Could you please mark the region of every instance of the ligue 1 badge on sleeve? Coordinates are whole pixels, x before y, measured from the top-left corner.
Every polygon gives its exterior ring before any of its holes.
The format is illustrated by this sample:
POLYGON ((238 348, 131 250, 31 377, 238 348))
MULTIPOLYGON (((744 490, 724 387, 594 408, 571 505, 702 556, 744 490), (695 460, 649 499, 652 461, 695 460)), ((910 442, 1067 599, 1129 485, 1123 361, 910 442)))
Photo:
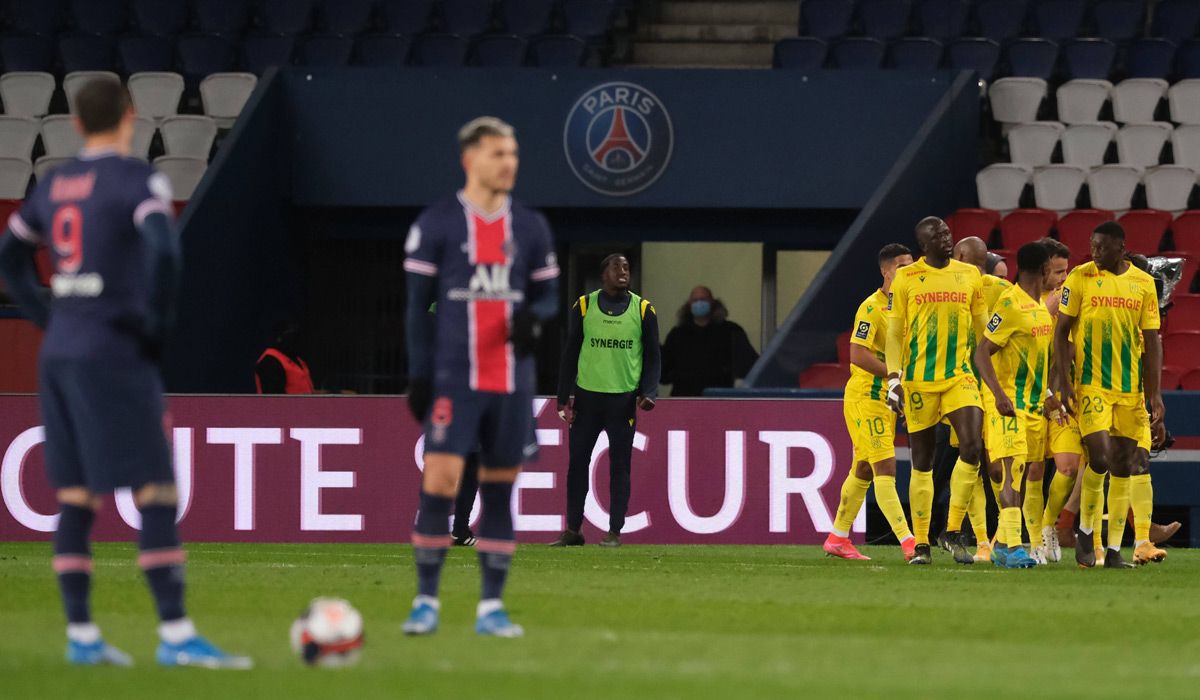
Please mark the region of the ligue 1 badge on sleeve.
POLYGON ((673 150, 673 129, 669 114, 658 97, 642 86, 627 82, 609 82, 592 88, 579 97, 568 115, 564 130, 564 151, 572 171, 583 184, 598 193, 613 196, 627 196, 644 190, 660 177, 668 164, 673 150))

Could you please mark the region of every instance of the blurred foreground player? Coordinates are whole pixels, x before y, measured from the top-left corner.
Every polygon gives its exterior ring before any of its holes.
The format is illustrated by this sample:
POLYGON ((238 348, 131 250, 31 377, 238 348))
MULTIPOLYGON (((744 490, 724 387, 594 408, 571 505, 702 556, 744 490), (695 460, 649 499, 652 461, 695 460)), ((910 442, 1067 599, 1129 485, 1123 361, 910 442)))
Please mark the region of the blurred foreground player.
POLYGON ((438 583, 449 543, 449 515, 462 479, 465 457, 477 448, 480 453, 479 479, 482 510, 477 547, 482 574, 482 595, 477 610, 476 632, 484 636, 519 637, 524 630, 510 621, 500 600, 515 548, 511 503, 513 486, 522 464, 537 453, 533 430, 534 350, 543 322, 556 315, 558 269, 549 228, 542 215, 510 200, 519 162, 513 127, 494 117, 480 117, 463 126, 458 135, 466 183, 463 189, 424 210, 410 230, 406 244, 408 354, 410 379, 408 401, 413 414, 425 427, 424 471, 419 510, 412 538, 418 578, 418 594, 402 631, 412 635, 432 634, 439 619, 438 583), (436 300, 436 316, 427 312, 436 300))
POLYGON ((159 665, 248 669, 251 659, 227 655, 199 636, 184 609, 184 553, 176 530, 177 494, 165 430, 159 355, 173 315, 180 260, 168 181, 143 161, 128 158, 136 117, 126 90, 115 81, 100 79, 88 83, 78 92, 76 124, 84 138, 84 150, 46 177, 8 223, 9 234, 0 243, 0 272, 25 313, 46 331, 40 358, 40 400, 45 426, 48 475, 61 509, 54 540, 54 564, 68 620, 67 661, 85 665, 132 665, 130 657, 105 642, 90 613, 91 556, 89 538, 102 495, 122 486, 132 488, 141 517, 138 562, 153 593, 160 622, 159 665), (42 297, 35 278, 34 249, 43 240, 50 245, 54 269, 51 300, 42 297))

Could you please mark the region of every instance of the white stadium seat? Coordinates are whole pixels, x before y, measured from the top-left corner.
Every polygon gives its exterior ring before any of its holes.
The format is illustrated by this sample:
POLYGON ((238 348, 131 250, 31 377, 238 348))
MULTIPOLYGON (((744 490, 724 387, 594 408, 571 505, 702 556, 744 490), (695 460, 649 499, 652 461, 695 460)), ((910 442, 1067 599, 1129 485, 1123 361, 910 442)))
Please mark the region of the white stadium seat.
POLYGON ((1078 196, 1089 172, 1083 167, 1059 164, 1046 166, 1036 169, 1033 175, 1034 198, 1038 208, 1053 210, 1060 215, 1076 208, 1078 196))
POLYGON ((1059 120, 1067 124, 1073 124, 1098 121, 1101 109, 1108 100, 1112 85, 1109 81, 1102 80, 1077 79, 1068 81, 1058 88, 1056 95, 1059 120))
POLYGON ((180 201, 185 201, 190 199, 201 180, 207 167, 207 159, 181 156, 172 156, 168 155, 156 158, 153 162, 155 169, 167 176, 172 188, 172 193, 175 200, 180 201))
POLYGON ((130 152, 130 156, 144 160, 148 160, 149 152, 156 129, 154 120, 139 115, 135 124, 135 129, 130 152))
POLYGON ((73 156, 57 156, 43 155, 37 159, 33 169, 35 178, 39 182, 44 180, 52 170, 65 163, 73 160, 73 156))
POLYGON ((1087 178, 1091 204, 1093 208, 1108 210, 1120 215, 1132 208, 1132 198, 1142 178, 1142 169, 1128 165, 1112 164, 1092 168, 1087 178))
POLYGON ((1169 88, 1168 93, 1168 98, 1170 117, 1173 122, 1184 124, 1200 124, 1200 79, 1189 79, 1180 81, 1169 88))
POLYGON ((4 113, 10 116, 41 117, 48 113, 51 99, 56 86, 54 76, 48 73, 36 72, 11 72, 0 75, 0 99, 3 103, 4 113))
POLYGON ((32 172, 32 165, 27 158, 10 158, 0 157, 0 199, 23 199, 26 195, 27 188, 32 172))
POLYGON ((231 128, 256 86, 257 79, 253 73, 218 73, 209 75, 200 82, 200 92, 205 114, 215 119, 219 128, 231 128))
POLYGON ((1197 180, 1196 171, 1180 165, 1162 165, 1147 171, 1143 178, 1149 208, 1171 212, 1177 214, 1187 209, 1190 197, 1197 180))
POLYGON ((128 82, 128 87, 138 114, 159 121, 165 117, 175 115, 184 90, 184 78, 178 74, 166 72, 143 72, 131 75, 128 82))
POLYGON ((75 156, 83 146, 84 139, 75 126, 73 117, 69 115, 50 115, 42 119, 41 126, 41 133, 43 145, 45 149, 45 155, 53 157, 68 157, 75 156))
POLYGON ((987 167, 977 173, 976 178, 978 199, 981 207, 1007 213, 1020 207, 1020 196, 1033 175, 1032 167, 1022 165, 998 163, 987 167))
POLYGON ((988 91, 992 114, 995 120, 1005 125, 1019 123, 1036 121, 1039 107, 1048 94, 1047 82, 1037 78, 1003 78, 993 82, 988 91))
POLYGON ((1117 126, 1111 122, 1074 123, 1066 128, 1062 138, 1063 159, 1065 163, 1085 167, 1093 167, 1103 164, 1106 153, 1117 132, 1117 126))
POLYGON ((1113 106, 1114 120, 1121 123, 1153 122, 1159 103, 1167 96, 1168 84, 1165 80, 1146 78, 1126 79, 1114 86, 1110 94, 1113 106))
POLYGON ((63 81, 63 89, 66 96, 69 110, 73 115, 76 111, 75 98, 79 90, 89 81, 102 78, 119 82, 120 78, 116 73, 105 71, 78 71, 66 74, 63 81))
POLYGON ((1172 125, 1165 122, 1150 122, 1146 123, 1127 124, 1118 131, 1116 137, 1119 163, 1141 167, 1151 167, 1159 164, 1163 147, 1171 137, 1172 125))
POLYGON ((0 116, 0 157, 7 158, 22 158, 31 162, 33 149, 40 131, 40 125, 37 120, 26 117, 0 116))
POLYGON ((1171 141, 1175 164, 1183 165, 1196 170, 1200 170, 1200 125, 1192 124, 1186 124, 1175 128, 1172 132, 1171 141))
POLYGON ((178 115, 163 119, 159 127, 167 155, 175 155, 208 159, 217 133, 217 125, 211 117, 196 115, 178 115))
POLYGON ((1007 136, 1012 163, 1036 166, 1049 164, 1054 151, 1064 130, 1062 123, 1045 121, 1019 124, 1012 127, 1007 136))

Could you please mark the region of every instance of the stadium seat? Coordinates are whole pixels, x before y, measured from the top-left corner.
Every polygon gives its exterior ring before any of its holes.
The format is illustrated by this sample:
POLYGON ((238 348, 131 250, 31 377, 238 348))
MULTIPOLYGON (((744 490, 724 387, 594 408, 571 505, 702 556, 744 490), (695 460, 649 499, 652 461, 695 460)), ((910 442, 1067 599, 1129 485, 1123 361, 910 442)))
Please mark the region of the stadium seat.
POLYGON ((1070 248, 1072 255, 1072 264, 1090 257, 1090 237, 1095 228, 1102 222, 1115 220, 1112 212, 1099 209, 1077 209, 1060 218, 1056 227, 1058 234, 1059 240, 1070 248))
POLYGON ((202 32, 211 34, 234 35, 241 33, 247 26, 249 19, 249 0, 192 0, 193 11, 197 27, 202 32))
POLYGON ((1197 286, 1200 281, 1197 277, 1197 273, 1200 268, 1200 252, 1195 253, 1188 251, 1173 251, 1170 256, 1182 259, 1184 262, 1184 271, 1181 280, 1177 289, 1180 293, 1190 293, 1200 291, 1197 286))
POLYGON ((1055 212, 1042 209, 1018 209, 1005 216, 1000 225, 1000 235, 1002 248, 1013 250, 1017 250, 1022 246, 1049 236, 1058 218, 1055 212))
POLYGON ((1189 40, 1181 44, 1176 54, 1176 72, 1178 77, 1182 79, 1200 79, 1200 40, 1189 40))
POLYGON ((845 365, 833 363, 816 363, 811 365, 799 374, 799 387, 809 389, 843 390, 850 377, 849 365, 845 365))
MULTIPOLYGON (((27 117, 0 115, 0 158, 23 158, 27 160, 31 160, 33 149, 40 131, 40 125, 37 120, 27 117)), ((0 220, 2 226, 4 220, 0 220)))
POLYGON ((969 14, 970 4, 965 0, 918 0, 916 11, 917 22, 921 35, 941 40, 952 39, 963 35, 969 14))
POLYGON ((1152 78, 1131 78, 1116 84, 1110 93, 1115 121, 1123 123, 1144 122, 1153 122, 1160 102, 1167 96, 1168 84, 1165 80, 1152 78))
POLYGON ((1112 84, 1106 80, 1080 80, 1067 81, 1056 90, 1056 97, 1059 120, 1067 124, 1074 124, 1098 121, 1101 110, 1109 98, 1112 84))
POLYGON ((460 66, 465 64, 468 47, 467 41, 461 37, 451 34, 435 34, 420 35, 414 39, 412 50, 412 57, 414 64, 421 66, 460 66))
POLYGON ((775 44, 773 63, 774 67, 779 68, 810 70, 820 69, 824 64, 828 51, 828 44, 820 39, 809 37, 793 37, 784 39, 775 44))
POLYGON ((883 40, 889 40, 897 38, 907 33, 911 8, 910 0, 860 0, 858 7, 858 15, 865 35, 883 40))
MULTIPOLYGON (((305 33, 310 27, 314 4, 314 0, 257 0, 257 17, 259 26, 262 32, 273 34, 295 35, 305 33)), ((326 2, 326 8, 333 4, 338 4, 326 2)))
POLYGON ((1064 130, 1064 126, 1058 122, 1043 121, 1015 125, 1007 134, 1011 162, 1032 166, 1048 165, 1064 130))
POLYGON ((1038 208, 1051 210, 1060 215, 1076 208, 1080 192, 1088 174, 1086 168, 1063 164, 1041 166, 1034 171, 1033 178, 1034 199, 1038 208))
POLYGON ((60 38, 58 44, 59 58, 64 73, 84 71, 113 71, 115 67, 115 43, 110 37, 86 35, 67 36, 60 38))
POLYGON ((586 44, 579 38, 566 35, 550 35, 534 38, 530 43, 530 60, 533 65, 550 67, 557 66, 567 67, 582 65, 586 58, 587 52, 586 44))
POLYGON ((152 35, 161 36, 172 36, 181 32, 187 24, 187 4, 183 2, 163 2, 163 0, 133 0, 132 5, 133 13, 137 24, 141 32, 152 35))
POLYGON ((1177 42, 1195 36, 1200 25, 1200 4, 1192 0, 1160 0, 1155 4, 1150 35, 1164 38, 1177 42))
POLYGON ((1163 237, 1172 221, 1172 217, 1169 212, 1146 209, 1130 211, 1119 217, 1118 221, 1125 230, 1126 238, 1126 248, 1130 251, 1147 255, 1153 255, 1159 251, 1163 237))
POLYGON ((397 34, 414 35, 425 32, 430 26, 434 0, 382 0, 380 4, 385 26, 388 32, 397 34))
POLYGON ((1102 0, 1094 5, 1092 9, 1092 17, 1095 23, 1097 36, 1114 41, 1124 41, 1132 39, 1141 33, 1145 19, 1145 6, 1143 0, 1102 0))
POLYGON ((987 89, 992 115, 995 120, 1005 125, 1035 121, 1040 107, 1047 95, 1048 89, 1046 81, 1040 78, 999 78, 987 89))
POLYGON ((1142 169, 1127 165, 1112 164, 1092 168, 1087 179, 1091 204, 1093 208, 1115 213, 1119 215, 1132 208, 1132 199, 1142 179, 1142 169))
POLYGON ((1043 80, 1050 80, 1054 75, 1058 61, 1059 49, 1058 45, 1045 39, 1035 38, 1026 38, 1012 41, 1007 44, 1004 51, 1006 61, 1013 76, 1039 78, 1043 80))
POLYGON ((295 48, 296 38, 289 36, 252 36, 244 39, 241 45, 241 69, 261 78, 268 68, 290 65, 295 48))
POLYGON ((1184 373, 1200 368, 1200 352, 1196 352, 1200 345, 1200 330, 1172 330, 1163 335, 1163 365, 1177 368, 1184 373))
POLYGON ((1196 171, 1182 165, 1161 165, 1147 171, 1143 177, 1148 207, 1151 209, 1165 211, 1178 215, 1188 208, 1188 203, 1197 181, 1196 171))
MULTIPOLYGON (((556 0, 500 0, 497 12, 502 26, 506 32, 524 37, 529 37, 543 34, 549 29, 556 0)), ((805 3, 802 7, 802 11, 809 4, 805 3)), ((845 14, 850 15, 849 7, 845 14)))
POLYGON ((1181 124, 1190 125, 1200 125, 1200 80, 1194 79, 1180 81, 1171 86, 1168 91, 1168 101, 1171 121, 1181 124))
POLYGON ((75 156, 83 146, 84 138, 75 127, 72 115, 48 115, 42 119, 40 127, 41 138, 46 155, 54 157, 68 157, 75 156))
POLYGON ((857 69, 876 69, 882 67, 886 46, 882 41, 868 37, 855 37, 838 40, 831 46, 831 64, 834 68, 857 69))
POLYGON ((71 14, 76 30, 83 33, 95 35, 116 35, 125 29, 128 21, 127 4, 126 0, 71 0, 71 14))
POLYGON ((182 38, 178 41, 177 46, 180 62, 181 73, 189 85, 197 85, 203 78, 212 73, 229 72, 235 68, 235 51, 233 43, 225 37, 213 35, 197 35, 182 38))
POLYGON ((1027 0, 978 0, 975 5, 975 17, 980 30, 980 35, 998 41, 1003 41, 1016 38, 1020 35, 1027 12, 1027 0))
POLYGON ((116 73, 105 71, 80 71, 69 73, 64 77, 62 85, 70 113, 75 113, 75 96, 84 85, 93 80, 102 78, 119 82, 119 77, 116 73))
POLYGON ((143 116, 138 116, 135 122, 133 138, 131 142, 130 152, 130 156, 144 160, 148 160, 149 153, 154 136, 156 132, 156 125, 154 120, 143 116))
POLYGON ((1172 125, 1166 122, 1128 123, 1117 132, 1116 139, 1119 163, 1142 167, 1149 167, 1159 164, 1163 148, 1171 137, 1172 125))
POLYGON ((55 68, 55 42, 51 38, 43 36, 0 36, 0 59, 7 71, 26 72, 53 72, 55 68))
POLYGON ((443 31, 465 37, 472 37, 489 31, 492 17, 493 5, 492 0, 441 0, 439 5, 443 31))
POLYGON ((1180 385, 1182 390, 1189 391, 1200 391, 1200 369, 1194 369, 1186 372, 1182 375, 1180 385))
POLYGON ((165 150, 167 155, 192 157, 208 159, 217 133, 217 125, 211 117, 197 115, 178 115, 164 118, 159 126, 165 150))
POLYGON ((345 66, 349 64, 354 48, 354 39, 347 37, 332 35, 313 35, 303 40, 298 53, 298 64, 305 66, 345 66))
POLYGON ((946 217, 945 221, 951 230, 952 236, 955 242, 971 236, 979 237, 986 242, 991 242, 994 230, 1000 225, 1001 217, 999 212, 987 209, 977 208, 963 208, 946 217))
POLYGON ((613 0, 562 0, 562 11, 564 26, 566 33, 586 39, 591 39, 604 36, 610 29, 613 19, 615 8, 613 0))
POLYGON ((1067 40, 1062 45, 1062 54, 1068 79, 1077 79, 1107 80, 1111 74, 1116 55, 1116 44, 1105 39, 1089 38, 1067 40))
POLYGON ((980 206, 1005 214, 1020 207, 1020 199, 1026 185, 1031 181, 1033 174, 1032 168, 1024 165, 997 163, 980 170, 976 176, 977 192, 980 206))
POLYGON ((52 35, 56 33, 63 23, 65 9, 63 0, 7 0, 7 11, 8 21, 12 29, 16 32, 24 34, 33 34, 52 35))
POLYGON ((406 64, 410 50, 411 41, 407 36, 399 35, 378 34, 374 35, 365 35, 358 38, 355 49, 355 63, 359 65, 379 66, 384 65, 398 66, 406 64))
MULTIPOLYGON (((850 25, 854 12, 854 3, 843 0, 806 0, 800 4, 800 34, 826 39, 838 38, 849 33, 850 25)), ((516 4, 520 4, 520 0, 515 0, 516 4)))
POLYGON ((219 128, 231 128, 256 87, 257 79, 252 73, 219 73, 207 76, 201 83, 199 89, 204 111, 207 116, 213 118, 219 128))
POLYGON ((1193 251, 1200 250, 1200 211, 1186 211, 1173 221, 1171 227, 1171 240, 1173 244, 1170 249, 1175 250, 1186 250, 1193 251))
POLYGON ((118 53, 121 60, 122 73, 126 75, 147 72, 166 72, 174 70, 174 43, 172 39, 160 36, 145 35, 126 37, 118 41, 118 53))
POLYGON ((55 88, 55 80, 52 74, 41 72, 11 72, 0 75, 0 101, 3 105, 5 114, 9 116, 40 117, 48 113, 50 104, 55 88))
POLYGON ((1124 74, 1131 78, 1151 78, 1164 79, 1173 74, 1176 50, 1175 44, 1165 39, 1153 38, 1144 38, 1130 42, 1124 51, 1123 70, 1124 74))
POLYGON ((190 200, 201 180, 207 168, 207 159, 165 155, 154 159, 153 164, 156 170, 166 175, 171 185, 173 197, 178 201, 185 201, 190 200))
POLYGON ((1178 389, 1180 385, 1182 376, 1185 372, 1180 368, 1169 366, 1163 366, 1161 369, 1161 381, 1160 388, 1164 391, 1173 391, 1178 389))
POLYGON ((354 35, 365 31, 369 27, 376 4, 375 0, 320 0, 318 10, 319 22, 324 31, 337 34, 354 35))
POLYGON ((43 155, 36 160, 33 166, 34 182, 41 182, 45 180, 53 170, 65 163, 73 160, 73 156, 59 156, 43 155))
POLYGON ((486 35, 475 39, 471 48, 471 61, 472 65, 489 66, 519 66, 524 63, 528 48, 526 39, 516 35, 486 35))
POLYGON ((1061 138, 1062 143, 1063 161, 1068 164, 1092 168, 1103 164, 1109 148, 1117 132, 1117 126, 1111 122, 1075 123, 1066 128, 1061 138))
POLYGON ((848 366, 851 364, 850 359, 850 350, 852 331, 849 331, 839 334, 836 341, 837 345, 837 352, 838 364, 848 366))
POLYGON ((1170 325, 1173 330, 1200 330, 1200 294, 1175 293, 1171 298, 1173 305, 1168 316, 1170 325))
POLYGON ((142 116, 159 121, 163 118, 176 114, 184 91, 184 81, 181 75, 165 72, 153 72, 149 73, 137 73, 129 77, 127 85, 133 100, 137 113, 142 116))
POLYGON ((27 155, 25 158, 16 158, 0 157, 0 199, 19 200, 25 198, 32 173, 32 165, 27 155))
POLYGON ((995 74, 1000 55, 1000 47, 998 43, 992 40, 983 38, 960 38, 949 42, 946 49, 946 63, 951 68, 961 70, 973 70, 978 73, 981 79, 990 82, 995 74))
POLYGON ((941 65, 943 50, 942 44, 936 40, 924 37, 911 37, 894 40, 891 45, 888 64, 894 68, 916 70, 935 70, 941 65))
POLYGON ((1034 4, 1033 11, 1033 18, 1036 29, 1035 35, 1057 42, 1073 38, 1079 35, 1079 31, 1084 19, 1086 8, 1086 0, 1043 0, 1034 4))

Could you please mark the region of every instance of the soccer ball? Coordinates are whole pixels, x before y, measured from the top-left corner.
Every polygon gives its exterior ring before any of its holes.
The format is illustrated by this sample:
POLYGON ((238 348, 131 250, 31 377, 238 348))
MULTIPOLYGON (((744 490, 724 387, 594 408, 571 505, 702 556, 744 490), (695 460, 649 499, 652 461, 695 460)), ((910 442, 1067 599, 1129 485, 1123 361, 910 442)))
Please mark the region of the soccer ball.
POLYGON ((359 661, 364 640, 362 615, 347 600, 331 597, 318 597, 312 601, 291 626, 290 636, 292 648, 306 664, 324 667, 341 667, 353 665, 359 661))

